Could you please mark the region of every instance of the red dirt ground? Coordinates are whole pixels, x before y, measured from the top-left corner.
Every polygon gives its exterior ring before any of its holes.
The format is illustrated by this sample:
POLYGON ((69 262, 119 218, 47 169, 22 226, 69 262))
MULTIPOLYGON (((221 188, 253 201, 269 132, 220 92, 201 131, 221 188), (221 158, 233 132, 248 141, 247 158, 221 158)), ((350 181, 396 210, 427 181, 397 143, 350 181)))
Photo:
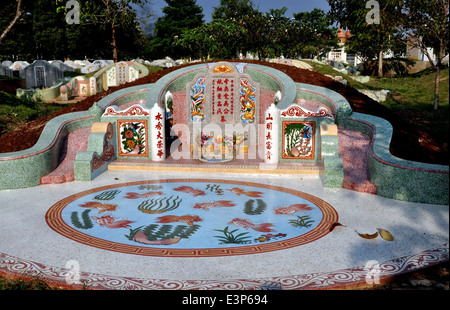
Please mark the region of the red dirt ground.
MULTIPOLYGON (((287 65, 266 62, 246 61, 265 65, 279 70, 290 76, 295 82, 316 85, 331 89, 343 95, 349 102, 354 112, 358 112, 378 116, 387 120, 393 125, 394 132, 390 148, 393 155, 405 159, 424 162, 449 165, 448 147, 437 139, 432 137, 426 132, 417 127, 382 105, 354 89, 314 71, 310 71, 287 65)), ((153 83, 166 74, 188 65, 183 65, 156 72, 133 82, 110 88, 109 90, 87 98, 75 104, 69 106, 55 113, 30 122, 13 131, 0 136, 0 153, 19 151, 32 147, 37 141, 46 123, 56 116, 67 113, 87 110, 96 102, 119 89, 137 85, 153 83)))

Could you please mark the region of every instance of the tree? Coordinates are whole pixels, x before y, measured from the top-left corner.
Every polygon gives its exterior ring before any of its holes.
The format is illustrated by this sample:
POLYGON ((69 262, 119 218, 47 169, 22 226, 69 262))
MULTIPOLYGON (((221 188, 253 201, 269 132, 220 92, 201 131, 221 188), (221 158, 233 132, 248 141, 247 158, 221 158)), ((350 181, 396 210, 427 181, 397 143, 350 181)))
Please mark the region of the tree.
POLYGON ((111 42, 113 49, 113 59, 115 63, 118 61, 117 34, 116 36, 117 27, 134 26, 138 28, 136 20, 136 13, 131 5, 144 5, 148 0, 101 0, 102 5, 98 5, 96 0, 92 2, 93 13, 91 16, 95 23, 99 23, 104 26, 109 25, 111 28, 111 42))
POLYGON ((426 55, 436 74, 435 82, 434 105, 434 110, 438 110, 439 104, 440 71, 442 63, 442 59, 448 54, 449 34, 449 0, 424 0, 419 2, 411 0, 404 0, 402 10, 403 14, 399 28, 404 34, 403 38, 405 43, 413 47, 417 47, 426 55), (433 62, 433 58, 428 48, 433 48, 437 60, 433 62))
POLYGON ((235 21, 241 21, 244 17, 251 16, 259 11, 254 8, 254 3, 250 0, 220 0, 220 7, 215 7, 212 16, 213 19, 229 19, 235 21))
POLYGON ((398 7, 402 0, 380 0, 375 2, 379 4, 379 14, 380 18, 376 22, 368 23, 367 18, 371 11, 366 7, 367 1, 363 0, 342 1, 340 0, 328 0, 330 7, 330 16, 344 28, 348 28, 351 32, 352 36, 347 43, 349 49, 366 58, 378 58, 378 76, 383 77, 383 56, 384 52, 389 51, 394 41, 393 37, 397 36, 397 27, 399 15, 398 7))
POLYGON ((23 13, 22 8, 22 0, 17 0, 16 10, 14 18, 13 18, 9 24, 3 31, 0 35, 0 45, 7 34, 17 22, 22 14, 23 13))
POLYGON ((304 41, 306 41, 306 50, 318 57, 321 54, 329 51, 336 46, 337 46, 338 40, 336 36, 337 29, 333 27, 333 23, 331 19, 323 10, 315 8, 312 12, 302 12, 294 14, 294 18, 297 23, 297 27, 301 29, 299 33, 304 41))
MULTIPOLYGON (((118 62, 118 31, 126 29, 128 32, 131 28, 131 34, 139 33, 140 31, 139 25, 137 21, 137 15, 135 9, 136 5, 143 7, 147 2, 147 0, 79 0, 81 9, 80 10, 80 24, 85 25, 89 25, 93 24, 100 27, 103 30, 110 30, 111 45, 113 52, 112 54, 114 62, 118 62)), ((55 0, 61 5, 57 10, 58 12, 66 10, 65 6, 66 0, 55 0)))
POLYGON ((33 23, 32 26, 32 32, 31 36, 36 45, 36 58, 41 59, 63 59, 66 55, 67 51, 66 48, 67 40, 65 30, 66 25, 64 12, 57 12, 57 6, 54 1, 40 0, 35 0, 34 6, 31 13, 33 23))
POLYGON ((194 29, 186 29, 176 42, 176 45, 182 46, 186 51, 190 51, 189 56, 204 59, 209 57, 225 59, 234 58, 242 46, 241 42, 241 38, 244 37, 245 29, 238 24, 226 19, 215 19, 210 22, 194 29))
POLYGON ((180 45, 175 42, 181 37, 185 30, 199 28, 203 23, 203 9, 196 4, 196 0, 165 0, 167 4, 163 9, 164 16, 158 19, 155 25, 155 36, 152 41, 155 46, 158 55, 163 57, 169 55, 172 57, 176 58, 188 55, 190 53, 180 45))
POLYGON ((5 59, 17 59, 30 61, 36 57, 36 45, 32 37, 33 30, 32 28, 33 24, 32 11, 35 3, 31 0, 23 0, 20 7, 22 12, 19 19, 15 23, 13 27, 9 27, 17 11, 17 1, 13 0, 7 0, 6 3, 2 3, 2 14, 0 14, 0 29, 9 29, 8 32, 3 31, 4 35, 0 48, 0 58, 5 59))

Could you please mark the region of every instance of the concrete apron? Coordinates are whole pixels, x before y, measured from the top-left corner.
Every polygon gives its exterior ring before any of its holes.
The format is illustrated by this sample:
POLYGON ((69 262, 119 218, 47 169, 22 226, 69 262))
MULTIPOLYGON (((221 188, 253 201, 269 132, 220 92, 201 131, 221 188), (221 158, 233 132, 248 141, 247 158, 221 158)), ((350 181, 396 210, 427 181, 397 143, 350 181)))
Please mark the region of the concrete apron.
POLYGON ((340 226, 335 227, 333 231, 318 240, 294 248, 258 254, 220 257, 197 258, 193 257, 154 257, 121 253, 99 249, 70 240, 52 230, 46 223, 45 216, 48 209, 62 199, 79 192, 108 185, 147 180, 167 179, 185 177, 243 181, 243 174, 219 174, 213 177, 211 173, 192 173, 180 175, 172 172, 130 171, 107 171, 91 182, 74 182, 56 185, 45 185, 26 189, 0 191, 0 272, 35 275, 39 273, 55 282, 74 284, 73 279, 67 273, 75 267, 80 270, 80 279, 93 289, 193 289, 197 288, 242 289, 262 288, 266 286, 285 289, 322 289, 363 284, 373 276, 383 278, 417 269, 448 260, 449 216, 449 206, 412 203, 387 199, 379 196, 342 189, 323 188, 321 177, 317 175, 246 175, 244 181, 284 187, 304 192, 317 197, 332 205, 338 213, 340 226), (364 239, 358 233, 373 234, 378 227, 388 230, 394 237, 393 242, 380 238, 364 239))

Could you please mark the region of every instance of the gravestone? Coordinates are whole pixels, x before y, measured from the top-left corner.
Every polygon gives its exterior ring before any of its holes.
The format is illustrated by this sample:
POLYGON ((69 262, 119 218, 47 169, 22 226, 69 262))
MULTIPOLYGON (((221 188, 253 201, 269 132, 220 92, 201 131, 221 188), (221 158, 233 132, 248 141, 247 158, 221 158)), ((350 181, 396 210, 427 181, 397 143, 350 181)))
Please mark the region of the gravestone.
POLYGON ((95 60, 93 63, 93 64, 98 66, 100 68, 106 67, 110 65, 112 63, 107 62, 109 61, 103 60, 95 60))
POLYGON ((0 75, 7 76, 13 76, 13 70, 12 70, 8 67, 2 64, 0 64, 0 75))
POLYGON ((116 85, 120 85, 128 82, 129 78, 129 66, 127 63, 123 62, 119 62, 116 66, 116 85))
POLYGON ((101 64, 95 63, 97 64, 91 63, 89 63, 80 69, 81 73, 85 74, 93 72, 99 70, 101 68, 100 65, 101 64))
POLYGON ((133 63, 131 62, 122 61, 115 64, 109 66, 104 74, 106 75, 106 79, 107 87, 116 86, 126 83, 131 82, 139 78, 139 71, 133 67, 133 63))
POLYGON ((63 71, 63 72, 68 71, 73 72, 75 71, 74 67, 72 67, 65 63, 59 60, 54 60, 56 61, 51 62, 51 64, 57 67, 63 71))
POLYGON ((12 61, 6 60, 2 62, 2 66, 3 65, 7 67, 9 67, 14 63, 12 61))
POLYGON ((29 62, 23 61, 15 61, 14 63, 10 65, 10 69, 15 70, 17 71, 22 70, 31 64, 27 63, 29 62))
POLYGON ((67 60, 63 63, 66 64, 68 66, 73 68, 74 69, 81 69, 82 66, 79 64, 78 64, 71 60, 67 60))
POLYGON ((20 71, 20 76, 26 80, 26 89, 35 88, 42 88, 54 86, 60 80, 64 79, 64 74, 62 70, 55 66, 44 60, 36 60, 30 65, 26 67, 20 71))
POLYGON ((187 123, 190 129, 191 139, 194 143, 194 148, 198 148, 198 144, 199 136, 211 136, 210 130, 214 128, 215 141, 220 144, 220 138, 233 140, 233 135, 241 135, 245 133, 241 132, 228 132, 230 128, 241 129, 245 130, 248 134, 252 134, 252 141, 258 141, 258 133, 260 98, 260 85, 252 79, 250 75, 239 72, 234 64, 226 62, 219 62, 212 65, 206 74, 202 73, 197 75, 191 83, 187 85, 187 94, 186 98, 187 114, 187 123))

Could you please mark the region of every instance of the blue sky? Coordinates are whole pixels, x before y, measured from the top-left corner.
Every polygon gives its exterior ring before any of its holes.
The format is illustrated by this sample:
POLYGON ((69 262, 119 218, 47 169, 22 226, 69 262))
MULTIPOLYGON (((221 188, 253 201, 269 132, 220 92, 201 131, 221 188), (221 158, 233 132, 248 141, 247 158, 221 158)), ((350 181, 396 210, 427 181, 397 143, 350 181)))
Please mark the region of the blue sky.
MULTIPOLYGON (((302 12, 311 11, 315 8, 318 8, 328 12, 329 6, 327 0, 253 0, 254 5, 259 8, 259 11, 263 12, 267 12, 271 9, 280 9, 284 7, 288 8, 286 15, 288 17, 292 17, 294 13, 302 12)), ((205 16, 205 21, 208 22, 211 20, 211 16, 214 7, 218 7, 220 4, 220 0, 197 0, 197 4, 203 8, 203 12, 205 16)), ((153 16, 152 20, 156 20, 158 18, 162 16, 162 9, 166 4, 165 0, 149 0, 153 4, 149 6, 153 12, 153 16)))

